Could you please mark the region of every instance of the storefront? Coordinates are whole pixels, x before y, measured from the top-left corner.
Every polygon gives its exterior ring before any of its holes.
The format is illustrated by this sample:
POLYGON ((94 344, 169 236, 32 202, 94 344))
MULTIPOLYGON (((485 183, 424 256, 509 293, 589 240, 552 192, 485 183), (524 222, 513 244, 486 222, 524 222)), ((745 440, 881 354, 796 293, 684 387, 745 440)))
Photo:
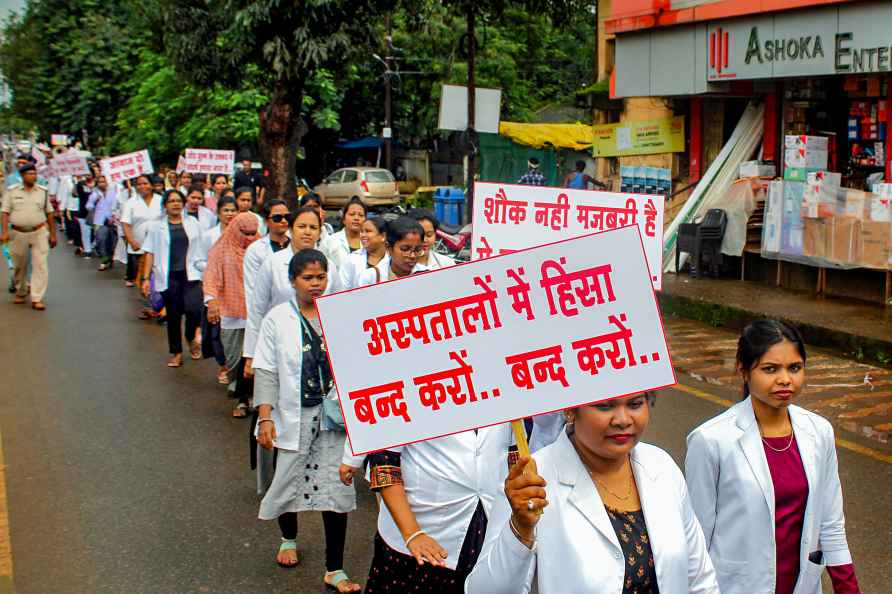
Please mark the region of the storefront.
MULTIPOLYGON (((815 2, 757 3, 761 5, 798 5, 798 9, 763 12, 755 9, 745 16, 717 17, 739 9, 726 2, 668 2, 647 18, 623 19, 621 14, 608 24, 615 32, 615 67, 611 86, 615 97, 658 96, 690 101, 694 107, 705 101, 757 98, 765 104, 761 159, 775 164, 780 181, 772 184, 773 193, 766 204, 764 233, 776 233, 777 249, 766 251, 764 237, 760 256, 777 267, 772 280, 782 285, 883 302, 892 301, 892 224, 889 209, 892 187, 881 183, 892 181, 892 137, 888 130, 892 93, 892 36, 888 35, 892 17, 892 2, 815 2), (696 5, 674 10, 677 4, 696 5)), ((691 121, 690 162, 699 166, 696 176, 709 165, 698 137, 708 133, 709 122, 691 121)))

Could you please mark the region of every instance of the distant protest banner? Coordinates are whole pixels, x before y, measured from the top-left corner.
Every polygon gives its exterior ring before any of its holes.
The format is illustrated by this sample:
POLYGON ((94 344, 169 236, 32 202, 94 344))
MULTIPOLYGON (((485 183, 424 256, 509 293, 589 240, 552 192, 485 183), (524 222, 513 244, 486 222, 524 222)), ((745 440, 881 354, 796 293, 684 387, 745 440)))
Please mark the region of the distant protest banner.
POLYGON ((184 157, 183 156, 179 156, 177 165, 176 169, 176 173, 180 174, 186 171, 186 162, 184 157))
POLYGON ((316 300, 352 451, 357 455, 612 398, 674 385, 675 377, 637 226, 582 237, 324 297, 316 300))
POLYGON ((234 175, 235 152, 230 150, 197 149, 191 148, 186 150, 185 155, 185 166, 184 171, 192 173, 215 174, 219 174, 234 175))
POLYGON ((86 175, 90 173, 87 158, 75 152, 54 155, 51 160, 53 172, 54 176, 75 176, 86 175))
POLYGON ((471 257, 476 260, 592 233, 637 224, 641 232, 654 289, 660 290, 662 285, 662 265, 664 197, 656 195, 605 192, 548 187, 476 182, 474 193, 473 231, 471 257))
POLYGON ((64 134, 51 134, 51 146, 66 146, 68 143, 68 135, 64 134))
POLYGON ((148 150, 144 150, 136 152, 130 153, 108 158, 101 160, 100 164, 102 173, 106 178, 109 183, 117 183, 128 179, 132 179, 140 175, 153 173, 154 171, 150 156, 148 150))

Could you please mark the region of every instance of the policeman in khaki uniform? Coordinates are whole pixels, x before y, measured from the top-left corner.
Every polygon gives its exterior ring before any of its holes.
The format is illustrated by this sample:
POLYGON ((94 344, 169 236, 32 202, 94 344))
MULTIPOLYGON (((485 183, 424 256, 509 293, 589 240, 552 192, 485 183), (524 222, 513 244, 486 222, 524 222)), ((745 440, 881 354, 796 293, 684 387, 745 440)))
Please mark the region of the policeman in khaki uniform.
POLYGON ((29 163, 19 168, 23 184, 13 186, 5 191, 0 209, 0 243, 11 241, 10 251, 13 259, 16 294, 14 304, 24 304, 28 285, 27 276, 28 255, 30 250, 32 267, 31 284, 31 295, 32 307, 36 310, 45 310, 43 300, 48 284, 48 267, 47 263, 49 248, 55 247, 57 240, 53 206, 49 200, 47 188, 37 185, 37 172, 35 166, 29 163))

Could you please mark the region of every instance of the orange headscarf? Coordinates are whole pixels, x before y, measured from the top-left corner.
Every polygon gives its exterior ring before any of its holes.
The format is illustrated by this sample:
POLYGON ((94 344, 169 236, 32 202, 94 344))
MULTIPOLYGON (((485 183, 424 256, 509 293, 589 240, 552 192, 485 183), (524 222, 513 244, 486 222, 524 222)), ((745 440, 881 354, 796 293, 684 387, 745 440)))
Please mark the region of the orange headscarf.
POLYGON ((248 246, 259 238, 259 222, 257 216, 249 212, 240 214, 230 222, 223 234, 210 251, 204 278, 205 293, 214 297, 220 302, 222 316, 245 319, 247 315, 243 279, 243 263, 245 252, 248 246))

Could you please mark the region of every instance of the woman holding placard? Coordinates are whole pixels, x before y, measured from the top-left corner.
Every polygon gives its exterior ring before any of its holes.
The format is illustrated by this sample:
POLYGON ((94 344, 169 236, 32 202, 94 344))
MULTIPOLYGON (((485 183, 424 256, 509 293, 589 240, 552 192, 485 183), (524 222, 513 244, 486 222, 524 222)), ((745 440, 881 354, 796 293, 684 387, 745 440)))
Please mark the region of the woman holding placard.
POLYGON ((300 562, 297 550, 298 512, 321 511, 326 541, 326 571, 323 583, 340 592, 358 592, 362 588, 344 574, 343 565, 348 513, 356 509, 355 488, 340 483, 338 470, 345 434, 328 361, 328 356, 314 302, 329 286, 329 265, 325 255, 314 249, 303 249, 291 257, 286 271, 292 285, 292 296, 288 301, 273 307, 263 320, 255 353, 255 404, 258 409, 257 442, 268 451, 275 447, 278 452, 274 478, 261 503, 259 519, 278 520, 282 536, 276 560, 282 567, 294 567, 300 562))
POLYGON ((522 594, 535 591, 541 594, 718 593, 719 588, 700 525, 690 504, 684 477, 668 453, 652 445, 638 442, 649 424, 652 396, 640 394, 566 410, 567 428, 554 443, 535 454, 534 461, 524 457, 512 469, 504 486, 505 496, 497 500, 481 557, 466 583, 467 594, 522 594))
POLYGON ((701 425, 688 436, 686 468, 692 504, 704 529, 708 549, 714 563, 723 594, 820 594, 823 569, 828 569, 835 594, 856 594, 859 589, 846 539, 842 496, 833 430, 828 420, 792 404, 805 386, 806 349, 798 330, 780 321, 760 320, 746 326, 738 342, 737 367, 743 378, 744 400, 719 416, 701 425))

